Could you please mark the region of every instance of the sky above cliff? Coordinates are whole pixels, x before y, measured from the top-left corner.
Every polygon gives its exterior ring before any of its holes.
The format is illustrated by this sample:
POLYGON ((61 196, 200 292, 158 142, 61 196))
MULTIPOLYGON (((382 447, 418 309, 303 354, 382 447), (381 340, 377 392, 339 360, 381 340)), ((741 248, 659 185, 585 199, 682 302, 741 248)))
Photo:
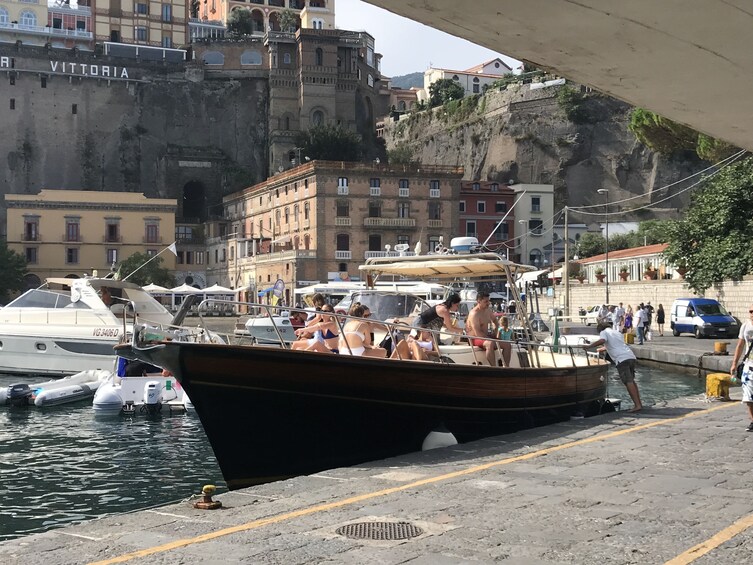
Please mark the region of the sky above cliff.
MULTIPOLYGON (((501 55, 487 49, 387 11, 359 0, 336 0, 336 26, 341 29, 356 31, 366 31, 375 38, 377 52, 383 54, 381 73, 389 77, 398 76, 414 72, 424 72, 428 67, 463 70, 501 55)), ((514 68, 520 63, 509 57, 502 56, 503 61, 514 68)))

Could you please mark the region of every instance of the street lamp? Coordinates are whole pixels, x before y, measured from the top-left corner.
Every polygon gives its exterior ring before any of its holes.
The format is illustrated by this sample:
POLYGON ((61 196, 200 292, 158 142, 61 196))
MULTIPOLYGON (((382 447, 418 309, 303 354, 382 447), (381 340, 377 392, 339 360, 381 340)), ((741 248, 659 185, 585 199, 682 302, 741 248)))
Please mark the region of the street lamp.
POLYGON ((605 286, 606 304, 609 305, 609 240, 608 242, 609 234, 608 212, 609 198, 609 194, 608 189, 598 189, 597 192, 605 196, 605 286))
MULTIPOLYGON (((530 258, 528 257, 527 250, 527 243, 524 247, 524 242, 528 238, 524 239, 521 235, 520 239, 521 257, 521 264, 530 264, 529 262, 530 258)), ((517 221, 522 226, 526 226, 526 230, 527 232, 527 224, 528 220, 521 219, 517 221)), ((526 237, 528 235, 526 232, 526 237)))

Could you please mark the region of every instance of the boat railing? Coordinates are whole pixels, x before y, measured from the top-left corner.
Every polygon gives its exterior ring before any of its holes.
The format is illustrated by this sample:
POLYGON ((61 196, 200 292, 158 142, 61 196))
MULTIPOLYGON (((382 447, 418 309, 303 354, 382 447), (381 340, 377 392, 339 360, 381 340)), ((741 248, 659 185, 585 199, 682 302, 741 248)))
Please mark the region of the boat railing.
MULTIPOLYGON (((281 318, 285 319, 300 313, 331 316, 337 324, 342 341, 350 351, 351 345, 343 330, 348 321, 356 319, 369 324, 375 337, 372 344, 376 345, 387 335, 393 337, 393 346, 403 337, 417 330, 430 335, 434 351, 439 353, 437 362, 453 362, 445 351, 463 351, 472 354, 475 364, 486 364, 485 350, 471 345, 475 336, 464 334, 454 334, 449 344, 447 330, 431 330, 412 326, 409 318, 395 318, 391 320, 377 320, 370 318, 359 318, 345 314, 316 311, 288 306, 222 300, 222 304, 231 304, 239 311, 256 313, 256 318, 268 320, 276 336, 276 343, 272 339, 261 342, 253 336, 237 330, 242 325, 231 322, 229 331, 219 332, 211 327, 217 323, 208 324, 216 299, 208 298, 198 305, 199 328, 182 328, 184 339, 207 341, 217 342, 221 338, 223 342, 250 345, 271 345, 289 349, 292 343, 285 340, 282 329, 278 324, 281 318)), ((583 347, 558 344, 546 344, 517 336, 511 340, 502 340, 487 336, 482 339, 492 342, 500 355, 508 345, 524 367, 556 366, 560 367, 589 365, 603 363, 599 355, 587 354, 583 347)), ((401 358, 399 351, 397 359, 401 358)))

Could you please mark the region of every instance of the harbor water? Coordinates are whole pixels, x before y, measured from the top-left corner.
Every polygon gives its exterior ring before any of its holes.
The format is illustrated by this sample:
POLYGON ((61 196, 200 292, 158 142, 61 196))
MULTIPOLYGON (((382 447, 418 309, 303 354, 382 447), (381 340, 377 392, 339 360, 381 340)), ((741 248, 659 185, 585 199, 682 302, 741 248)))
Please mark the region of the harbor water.
MULTIPOLYGON (((199 420, 194 414, 166 415, 151 418, 144 416, 95 417, 90 401, 46 409, 0 407, 0 483, 4 494, 0 500, 0 541, 107 515, 143 509, 185 499, 197 494, 204 484, 215 484, 221 493, 225 488, 219 468, 199 420)), ((704 391, 704 382, 696 377, 664 370, 638 366, 637 381, 645 406, 651 406, 678 397, 696 395, 704 391)), ((631 407, 627 393, 614 368, 609 371, 609 397, 624 399, 623 409, 631 407)), ((0 388, 15 382, 32 382, 24 378, 0 375, 0 388)))

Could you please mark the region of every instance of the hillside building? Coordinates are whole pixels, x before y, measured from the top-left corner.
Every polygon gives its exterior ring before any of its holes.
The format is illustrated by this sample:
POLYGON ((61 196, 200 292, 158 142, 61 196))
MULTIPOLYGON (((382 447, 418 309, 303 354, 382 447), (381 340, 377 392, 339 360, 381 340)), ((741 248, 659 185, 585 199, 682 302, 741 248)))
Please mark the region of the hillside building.
POLYGON ((289 304, 297 281, 360 280, 358 266, 367 258, 395 253, 394 246, 401 244, 412 251, 419 242, 424 252, 437 246, 441 237, 446 243, 455 235, 458 222, 457 202, 463 169, 455 167, 367 165, 356 163, 312 161, 275 176, 262 183, 225 197, 223 203, 226 228, 207 240, 207 284, 217 283, 235 288, 246 287, 249 299, 281 279, 285 284, 285 300, 289 304))

